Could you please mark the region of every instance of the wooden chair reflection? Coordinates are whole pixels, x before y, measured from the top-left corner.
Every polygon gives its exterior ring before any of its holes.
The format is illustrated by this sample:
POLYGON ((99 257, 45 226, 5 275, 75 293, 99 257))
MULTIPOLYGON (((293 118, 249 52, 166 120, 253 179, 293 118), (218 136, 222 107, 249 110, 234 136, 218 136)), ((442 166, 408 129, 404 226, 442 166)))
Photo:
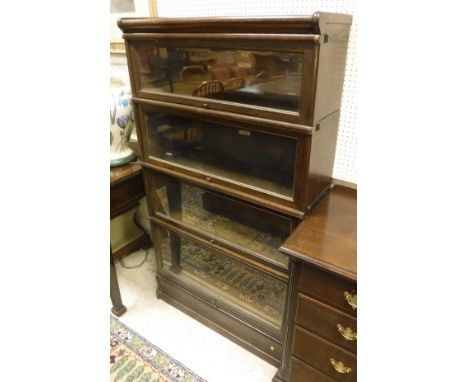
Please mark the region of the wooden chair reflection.
POLYGON ((220 81, 214 80, 209 80, 211 81, 206 81, 202 82, 202 84, 194 90, 192 94, 195 96, 204 97, 208 97, 213 95, 222 94, 225 92, 224 86, 223 85, 220 81))
POLYGON ((191 66, 186 66, 181 70, 180 75, 180 76, 182 80, 203 79, 208 79, 209 77, 208 73, 205 70, 202 66, 196 65, 189 65, 191 66))
POLYGON ((227 91, 239 89, 244 87, 245 86, 245 82, 244 79, 237 77, 229 79, 225 85, 225 90, 227 91))

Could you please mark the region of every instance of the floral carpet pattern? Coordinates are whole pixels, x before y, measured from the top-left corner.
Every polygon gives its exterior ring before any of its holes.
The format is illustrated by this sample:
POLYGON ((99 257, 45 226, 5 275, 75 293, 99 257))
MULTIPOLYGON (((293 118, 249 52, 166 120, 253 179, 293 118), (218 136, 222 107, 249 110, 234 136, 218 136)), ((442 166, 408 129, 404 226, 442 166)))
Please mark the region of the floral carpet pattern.
POLYGON ((206 382, 206 381, 169 356, 160 349, 132 330, 119 321, 118 319, 111 315, 110 318, 110 381, 135 382, 206 382))

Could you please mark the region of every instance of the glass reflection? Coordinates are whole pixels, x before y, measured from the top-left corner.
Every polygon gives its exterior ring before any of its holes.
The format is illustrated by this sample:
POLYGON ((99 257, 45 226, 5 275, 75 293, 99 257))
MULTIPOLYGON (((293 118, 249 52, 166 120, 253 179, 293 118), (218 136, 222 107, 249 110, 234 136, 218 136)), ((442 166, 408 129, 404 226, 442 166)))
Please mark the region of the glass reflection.
POLYGON ((167 270, 175 274, 178 278, 193 285, 193 287, 217 299, 219 304, 231 306, 231 309, 239 310, 239 308, 264 320, 279 328, 282 320, 286 298, 287 286, 285 282, 275 279, 249 266, 222 254, 214 252, 191 241, 175 233, 162 230, 160 246, 164 263, 169 266, 167 270), (173 246, 175 241, 177 246, 173 246))
POLYGON ((294 172, 296 152, 296 143, 294 139, 251 130, 234 128, 214 123, 165 114, 148 113, 146 118, 149 147, 149 155, 164 160, 200 171, 290 197, 293 193, 294 172))
POLYGON ((298 111, 303 63, 303 54, 254 50, 164 47, 147 44, 138 46, 139 69, 141 88, 146 91, 153 91, 210 98, 291 111, 298 111))
POLYGON ((223 195, 181 182, 172 178, 160 176, 155 176, 154 185, 155 192, 152 196, 160 211, 206 234, 225 240, 241 247, 262 258, 274 263, 280 264, 284 267, 288 267, 288 258, 279 252, 278 248, 291 232, 292 228, 291 220, 282 216, 223 195))

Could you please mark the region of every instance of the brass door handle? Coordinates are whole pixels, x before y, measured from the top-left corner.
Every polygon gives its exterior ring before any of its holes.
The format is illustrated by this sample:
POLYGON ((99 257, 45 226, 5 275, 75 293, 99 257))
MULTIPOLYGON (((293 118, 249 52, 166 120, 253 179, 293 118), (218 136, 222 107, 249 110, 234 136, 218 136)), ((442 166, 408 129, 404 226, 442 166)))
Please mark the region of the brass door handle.
POLYGON ((356 309, 357 307, 357 294, 352 294, 346 291, 344 293, 345 298, 348 303, 352 308, 352 309, 356 309))
POLYGON ((341 324, 337 324, 337 328, 342 337, 349 341, 353 341, 357 340, 357 333, 354 333, 350 327, 344 328, 341 324))
POLYGON ((352 370, 350 367, 346 367, 341 361, 339 362, 335 361, 332 357, 330 360, 330 362, 338 373, 344 374, 348 374, 352 372, 352 370))

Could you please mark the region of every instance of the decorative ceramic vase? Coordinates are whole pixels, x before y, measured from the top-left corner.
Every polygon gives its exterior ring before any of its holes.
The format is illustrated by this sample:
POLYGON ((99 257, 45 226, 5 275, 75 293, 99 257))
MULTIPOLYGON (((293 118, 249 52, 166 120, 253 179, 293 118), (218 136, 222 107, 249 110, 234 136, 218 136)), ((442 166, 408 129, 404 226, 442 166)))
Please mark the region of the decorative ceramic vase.
POLYGON ((128 146, 128 142, 134 126, 134 122, 133 109, 131 101, 131 92, 129 88, 124 86, 111 87, 110 128, 110 166, 120 166, 128 163, 135 158, 135 154, 128 146))

